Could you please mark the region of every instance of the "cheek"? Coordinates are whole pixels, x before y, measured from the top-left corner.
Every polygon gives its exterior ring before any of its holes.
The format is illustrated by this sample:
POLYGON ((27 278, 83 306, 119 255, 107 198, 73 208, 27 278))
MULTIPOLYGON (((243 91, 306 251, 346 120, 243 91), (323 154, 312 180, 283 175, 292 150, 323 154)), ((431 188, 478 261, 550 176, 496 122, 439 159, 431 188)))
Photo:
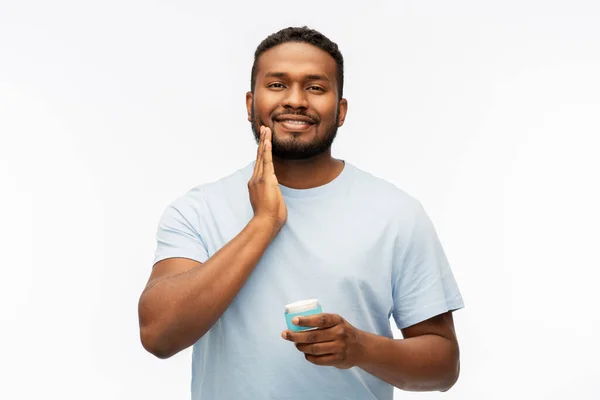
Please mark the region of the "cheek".
POLYGON ((329 100, 330 101, 325 101, 314 104, 314 108, 317 112, 322 120, 331 121, 335 120, 337 111, 337 102, 333 102, 329 100))
POLYGON ((261 116, 270 115, 277 106, 279 102, 276 95, 268 91, 257 90, 254 100, 255 113, 261 116))

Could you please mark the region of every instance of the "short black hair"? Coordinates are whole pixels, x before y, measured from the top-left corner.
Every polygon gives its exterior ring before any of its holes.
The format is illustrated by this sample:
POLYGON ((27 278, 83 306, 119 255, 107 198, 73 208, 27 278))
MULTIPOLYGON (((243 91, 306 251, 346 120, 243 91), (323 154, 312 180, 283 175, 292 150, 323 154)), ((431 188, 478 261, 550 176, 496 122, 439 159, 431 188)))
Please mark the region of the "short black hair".
POLYGON ((291 42, 307 43, 317 47, 331 55, 335 61, 337 66, 337 72, 336 77, 338 85, 338 96, 341 100, 343 93, 344 69, 344 64, 343 57, 337 45, 320 32, 304 26, 302 27, 288 27, 270 35, 259 44, 254 54, 254 60, 251 72, 251 92, 254 92, 256 82, 257 66, 259 57, 266 51, 280 44, 291 42))

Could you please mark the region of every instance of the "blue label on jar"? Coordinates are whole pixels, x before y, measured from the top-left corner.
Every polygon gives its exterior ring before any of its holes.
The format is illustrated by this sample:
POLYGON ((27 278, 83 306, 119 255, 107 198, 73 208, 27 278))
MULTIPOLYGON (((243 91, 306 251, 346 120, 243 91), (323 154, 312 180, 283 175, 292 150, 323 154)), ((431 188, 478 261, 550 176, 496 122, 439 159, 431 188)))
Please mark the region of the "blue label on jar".
POLYGON ((295 332, 308 330, 316 328, 313 327, 307 327, 294 325, 292 322, 292 319, 297 316, 302 316, 313 315, 322 313, 322 307, 319 305, 317 308, 300 312, 294 313, 285 313, 285 317, 288 329, 295 332))

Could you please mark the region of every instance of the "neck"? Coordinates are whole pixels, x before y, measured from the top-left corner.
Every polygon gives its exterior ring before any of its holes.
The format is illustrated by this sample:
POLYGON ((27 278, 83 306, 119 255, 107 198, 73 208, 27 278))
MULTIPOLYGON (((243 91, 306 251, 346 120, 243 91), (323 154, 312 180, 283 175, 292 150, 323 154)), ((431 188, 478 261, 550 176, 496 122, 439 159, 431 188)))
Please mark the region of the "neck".
POLYGON ((273 160, 275 172, 279 183, 287 187, 295 189, 308 189, 324 185, 334 180, 342 171, 344 167, 343 161, 335 159, 331 157, 331 150, 309 159, 301 160, 285 160, 274 157, 273 160))

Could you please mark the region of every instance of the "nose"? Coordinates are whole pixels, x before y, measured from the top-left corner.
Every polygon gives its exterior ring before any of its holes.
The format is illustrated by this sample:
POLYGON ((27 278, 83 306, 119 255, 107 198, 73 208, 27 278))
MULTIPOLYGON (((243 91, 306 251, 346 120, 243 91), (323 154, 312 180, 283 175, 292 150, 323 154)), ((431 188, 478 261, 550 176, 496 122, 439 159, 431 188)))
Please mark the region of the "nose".
POLYGON ((290 108, 297 109, 304 108, 304 109, 308 108, 308 101, 305 92, 300 85, 293 85, 286 91, 286 95, 281 105, 285 108, 290 108))

